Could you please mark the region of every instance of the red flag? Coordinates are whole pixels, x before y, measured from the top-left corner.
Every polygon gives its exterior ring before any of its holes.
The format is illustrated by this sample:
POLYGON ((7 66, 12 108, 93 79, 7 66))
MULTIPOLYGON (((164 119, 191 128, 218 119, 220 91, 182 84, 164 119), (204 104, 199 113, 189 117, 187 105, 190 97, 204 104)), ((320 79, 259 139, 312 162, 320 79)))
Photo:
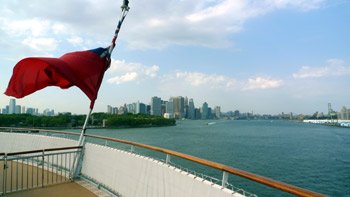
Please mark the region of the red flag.
POLYGON ((91 101, 90 108, 93 108, 105 71, 109 67, 110 61, 110 57, 108 53, 108 48, 98 48, 93 50, 73 52, 65 54, 59 58, 31 57, 23 59, 16 64, 13 70, 13 74, 11 78, 6 91, 5 94, 9 96, 13 96, 17 98, 21 98, 49 86, 57 86, 63 89, 65 89, 75 85, 81 89, 88 97, 91 101))

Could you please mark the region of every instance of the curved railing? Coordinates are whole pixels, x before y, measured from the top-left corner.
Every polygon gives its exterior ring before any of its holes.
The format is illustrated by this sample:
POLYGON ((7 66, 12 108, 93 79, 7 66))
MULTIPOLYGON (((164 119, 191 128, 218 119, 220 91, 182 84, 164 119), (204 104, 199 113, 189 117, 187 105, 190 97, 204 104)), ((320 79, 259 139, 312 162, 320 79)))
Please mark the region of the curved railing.
MULTIPOLYGON (((106 137, 100 136, 95 135, 85 134, 85 137, 89 137, 99 139, 126 144, 147 149, 167 154, 167 161, 168 159, 168 155, 174 156, 203 165, 219 170, 223 171, 223 182, 222 187, 226 185, 228 178, 228 173, 251 180, 258 183, 295 195, 300 196, 310 197, 311 196, 316 197, 325 195, 301 188, 285 183, 281 182, 268 178, 235 168, 215 162, 178 152, 158 147, 148 145, 120 139, 106 137)), ((51 130, 39 129, 20 128, 0 127, 0 129, 11 131, 20 131, 43 132, 60 134, 73 135, 79 135, 79 133, 72 132, 51 130)))
POLYGON ((74 156, 82 151, 83 146, 70 146, 66 147, 50 148, 32 150, 3 153, 0 153, 0 196, 3 196, 9 193, 44 187, 46 186, 68 182, 72 180, 69 175, 73 168, 71 164, 74 156))

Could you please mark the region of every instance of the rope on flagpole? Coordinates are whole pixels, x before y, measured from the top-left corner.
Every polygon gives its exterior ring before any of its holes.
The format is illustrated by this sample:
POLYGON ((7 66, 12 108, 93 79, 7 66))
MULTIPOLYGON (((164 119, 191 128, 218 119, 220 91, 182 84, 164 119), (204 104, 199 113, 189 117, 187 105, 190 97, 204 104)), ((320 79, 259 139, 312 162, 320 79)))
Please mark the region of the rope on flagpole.
POLYGON ((117 27, 115 31, 115 34, 112 39, 112 42, 109 48, 109 51, 108 51, 110 55, 111 55, 116 44, 116 40, 117 40, 120 29, 125 18, 128 13, 128 12, 130 9, 129 5, 127 4, 129 4, 129 0, 123 0, 123 5, 121 7, 122 11, 120 17, 120 19, 119 19, 117 27))

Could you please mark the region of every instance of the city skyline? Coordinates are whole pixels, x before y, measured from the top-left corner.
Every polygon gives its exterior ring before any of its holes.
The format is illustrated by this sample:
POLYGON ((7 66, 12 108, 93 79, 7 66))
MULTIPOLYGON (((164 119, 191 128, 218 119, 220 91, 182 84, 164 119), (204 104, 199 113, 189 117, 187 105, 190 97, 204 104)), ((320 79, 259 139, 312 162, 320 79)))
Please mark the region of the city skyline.
MULTIPOLYGON (((332 103, 335 110, 350 106, 349 95, 346 85, 350 83, 350 46, 348 22, 350 15, 350 2, 339 0, 295 1, 239 0, 181 1, 173 0, 161 2, 150 0, 130 1, 131 10, 120 33, 119 40, 112 58, 112 64, 105 74, 95 106, 94 112, 105 112, 106 104, 127 103, 132 100, 147 100, 156 94, 163 99, 178 95, 186 95, 199 103, 214 103, 221 106, 221 111, 236 110, 265 114, 293 113, 298 114, 311 114, 317 111, 327 113, 327 103, 332 103)), ((65 1, 49 1, 45 2, 34 0, 24 4, 19 2, 4 1, 0 6, 0 34, 1 38, 0 61, 1 66, 0 89, 4 93, 11 75, 14 65, 24 57, 33 56, 58 57, 67 52, 107 46, 115 28, 120 3, 109 0, 96 6, 93 0, 84 3, 65 1), (78 7, 89 11, 76 13, 78 7)), ((67 90, 51 87, 46 88, 20 100, 22 105, 43 109, 57 109, 78 114, 88 114, 89 100, 79 89, 74 87, 67 90)), ((10 97, 0 94, 0 106, 6 106, 10 97)))
MULTIPOLYGON (((128 113, 137 114, 146 114, 159 116, 163 116, 166 118, 174 118, 179 119, 183 118, 190 119, 206 119, 221 118, 222 116, 233 117, 246 117, 250 116, 265 117, 271 117, 269 116, 291 119, 294 117, 299 117, 310 116, 323 119, 324 118, 329 118, 339 116, 340 119, 348 120, 350 117, 350 107, 344 106, 344 105, 339 109, 334 110, 331 103, 327 103, 328 112, 318 111, 308 114, 288 112, 283 112, 275 114, 260 113, 256 113, 253 111, 240 111, 239 109, 235 109, 226 111, 221 111, 221 106, 215 105, 210 107, 207 102, 200 104, 196 107, 192 98, 185 96, 170 97, 169 100, 163 100, 159 97, 153 96, 148 104, 139 101, 135 102, 130 102, 119 105, 111 106, 113 105, 107 105, 107 110, 103 111, 96 111, 99 112, 103 112, 109 114, 124 114, 128 113), (157 109, 158 113, 151 112, 154 110, 152 106, 153 99, 158 100, 158 105, 160 104, 159 108, 157 109), (182 104, 176 104, 172 102, 177 98, 182 99, 182 104), (175 105, 179 105, 178 109, 176 109, 175 105), (171 107, 169 110, 169 103, 171 107), (202 111, 210 109, 207 111, 202 111), (176 112, 181 114, 176 114, 176 112)), ((55 113, 54 109, 45 108, 41 113, 40 109, 16 104, 16 99, 9 99, 9 104, 0 109, 0 114, 26 114, 52 116, 68 113, 72 113, 71 111, 59 111, 55 113)), ((80 114, 73 113, 74 114, 78 115, 80 114)))
POLYGON ((119 115, 128 113, 137 114, 146 114, 158 116, 163 116, 166 118, 171 118, 180 119, 184 118, 189 119, 206 119, 221 118, 221 107, 216 105, 213 109, 205 101, 201 106, 200 104, 196 107, 193 99, 186 96, 171 97, 167 100, 161 98, 156 96, 153 96, 148 104, 139 101, 131 103, 126 103, 123 105, 117 106, 107 105, 106 113, 111 114, 117 114, 119 115))

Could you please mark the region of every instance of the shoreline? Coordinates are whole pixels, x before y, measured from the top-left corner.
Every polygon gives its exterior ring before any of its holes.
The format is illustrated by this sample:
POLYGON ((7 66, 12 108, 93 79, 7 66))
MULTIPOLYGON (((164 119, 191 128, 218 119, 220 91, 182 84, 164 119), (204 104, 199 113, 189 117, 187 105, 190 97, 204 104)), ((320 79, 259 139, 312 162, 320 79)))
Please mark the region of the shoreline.
POLYGON ((330 126, 344 128, 350 128, 350 120, 335 120, 325 119, 321 120, 317 119, 310 119, 308 120, 303 120, 303 123, 317 124, 326 126, 330 126))

